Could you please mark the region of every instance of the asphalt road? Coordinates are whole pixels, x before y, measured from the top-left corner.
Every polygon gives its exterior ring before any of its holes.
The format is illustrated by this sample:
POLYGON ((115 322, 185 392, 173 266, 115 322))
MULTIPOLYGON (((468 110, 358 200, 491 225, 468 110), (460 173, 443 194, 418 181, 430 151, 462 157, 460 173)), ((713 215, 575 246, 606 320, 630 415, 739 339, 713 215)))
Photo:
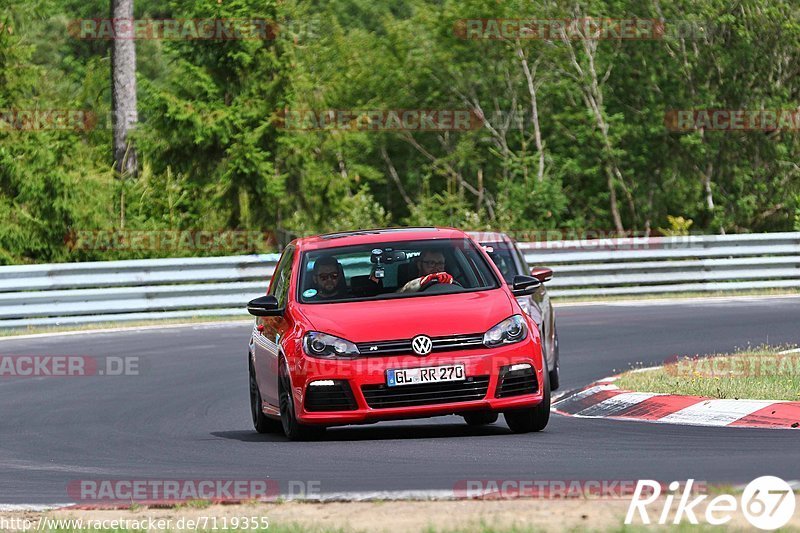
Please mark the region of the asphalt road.
MULTIPOLYGON (((0 503, 68 503, 67 483, 82 479, 274 479, 286 491, 290 481, 318 482, 322 492, 451 489, 459 480, 516 479, 557 480, 625 480, 649 478, 665 481, 693 478, 715 483, 743 483, 761 475, 777 475, 787 479, 800 479, 799 433, 792 431, 695 427, 570 418, 554 415, 545 433, 513 436, 502 422, 479 430, 467 427, 458 416, 330 429, 322 442, 289 442, 280 436, 259 435, 252 431, 248 408, 246 350, 250 325, 232 324, 0 341, 0 355, 139 356, 142 367, 138 376, 0 378, 0 503)), ((675 354, 704 354, 764 343, 800 343, 800 297, 658 304, 569 306, 557 309, 564 391, 640 363, 655 364, 675 354)))

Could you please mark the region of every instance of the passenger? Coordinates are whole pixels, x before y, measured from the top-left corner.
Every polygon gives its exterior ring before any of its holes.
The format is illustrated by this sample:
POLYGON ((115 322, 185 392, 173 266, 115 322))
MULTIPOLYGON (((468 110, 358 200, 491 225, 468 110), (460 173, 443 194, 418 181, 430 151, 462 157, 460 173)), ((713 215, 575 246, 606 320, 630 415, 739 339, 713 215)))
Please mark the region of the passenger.
POLYGON ((446 272, 446 263, 444 254, 439 250, 429 249, 422 252, 417 262, 417 266, 419 277, 410 281, 403 286, 398 292, 402 293, 411 292, 417 292, 424 289, 432 283, 451 284, 454 282, 453 276, 446 272))
POLYGON ((331 299, 340 298, 346 296, 346 284, 343 278, 343 270, 340 263, 332 256, 322 256, 315 261, 313 269, 313 279, 315 287, 318 292, 316 296, 320 299, 331 299))

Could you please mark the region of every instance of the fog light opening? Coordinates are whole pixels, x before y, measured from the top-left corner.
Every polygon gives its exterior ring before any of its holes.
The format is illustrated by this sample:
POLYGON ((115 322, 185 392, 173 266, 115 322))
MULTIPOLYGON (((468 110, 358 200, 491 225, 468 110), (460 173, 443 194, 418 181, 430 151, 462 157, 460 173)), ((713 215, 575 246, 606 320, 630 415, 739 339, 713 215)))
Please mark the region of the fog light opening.
POLYGON ((308 387, 317 386, 333 386, 336 384, 335 381, 331 380, 316 380, 318 381, 313 381, 309 383, 308 387))

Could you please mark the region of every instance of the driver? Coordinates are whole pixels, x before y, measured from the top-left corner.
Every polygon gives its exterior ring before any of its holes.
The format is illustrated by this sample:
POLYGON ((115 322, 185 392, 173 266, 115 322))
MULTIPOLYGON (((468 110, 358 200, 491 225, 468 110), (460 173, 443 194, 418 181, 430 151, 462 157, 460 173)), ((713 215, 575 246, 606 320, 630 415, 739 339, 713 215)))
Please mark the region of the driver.
POLYGON ((346 286, 343 279, 340 279, 342 270, 339 262, 332 256, 323 256, 315 261, 313 269, 313 279, 315 287, 318 291, 318 297, 321 299, 330 299, 344 296, 344 287, 346 286))
POLYGON ((441 250, 429 249, 422 252, 417 262, 417 266, 419 277, 410 281, 403 286, 398 292, 402 293, 409 292, 417 292, 434 283, 451 284, 454 282, 453 276, 445 271, 446 264, 445 257, 441 250))

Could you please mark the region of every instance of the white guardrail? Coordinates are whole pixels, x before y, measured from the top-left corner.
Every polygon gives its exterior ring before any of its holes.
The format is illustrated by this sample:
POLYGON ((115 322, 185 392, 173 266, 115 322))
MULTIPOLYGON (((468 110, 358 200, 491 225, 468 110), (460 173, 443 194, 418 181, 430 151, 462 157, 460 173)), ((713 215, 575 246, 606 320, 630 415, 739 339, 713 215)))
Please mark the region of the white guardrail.
MULTIPOLYGON (((245 305, 250 299, 264 294, 278 258, 277 254, 200 258, 184 258, 9 266, 0 266, 0 328, 24 328, 30 326, 75 324, 211 316, 246 316, 245 305)), ((547 285, 552 295, 573 297, 792 288, 800 287, 800 232, 738 235, 607 239, 575 241, 546 241, 519 244, 531 266, 553 267, 554 277, 547 285)))

